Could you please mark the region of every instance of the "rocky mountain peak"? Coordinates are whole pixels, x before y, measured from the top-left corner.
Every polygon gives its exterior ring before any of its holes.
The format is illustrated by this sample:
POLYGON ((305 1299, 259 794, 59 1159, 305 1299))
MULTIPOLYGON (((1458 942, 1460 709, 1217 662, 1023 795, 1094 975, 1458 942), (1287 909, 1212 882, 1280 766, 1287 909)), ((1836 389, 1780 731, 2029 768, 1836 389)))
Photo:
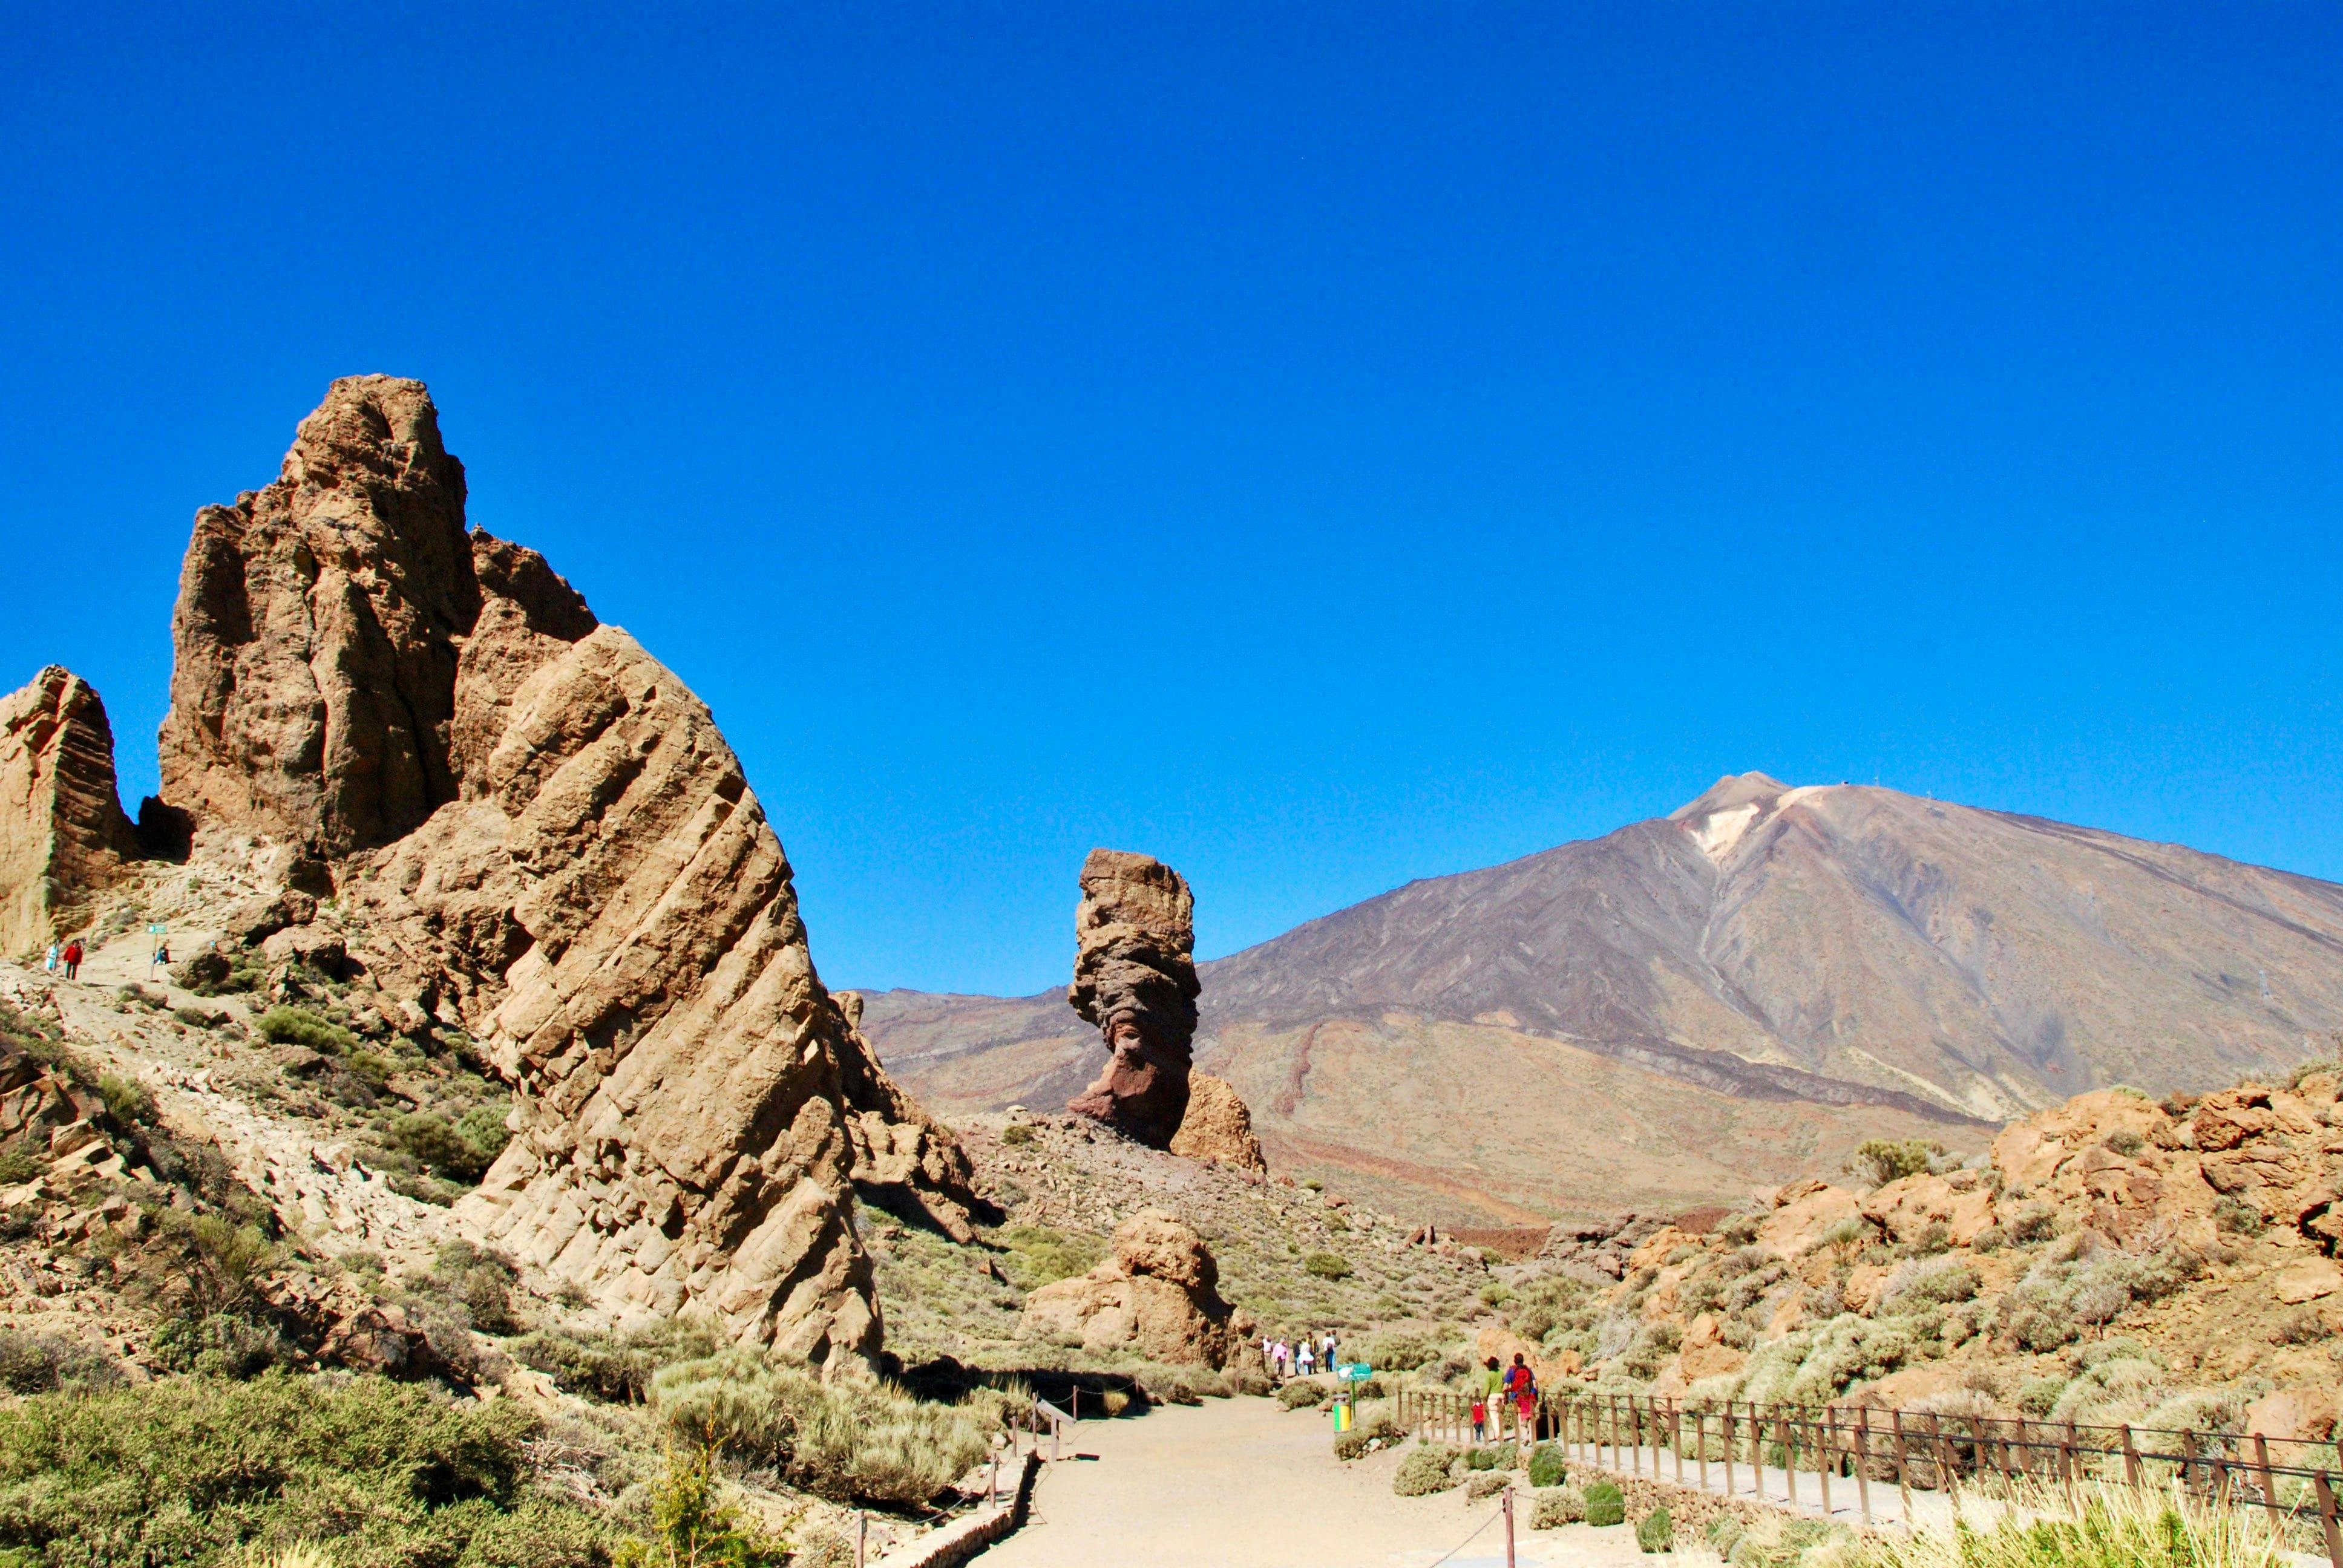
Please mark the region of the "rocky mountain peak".
POLYGON ((458 795, 502 705, 528 670, 595 625, 581 598, 532 552, 465 530, 465 470, 444 447, 429 392, 420 381, 373 375, 339 380, 301 425, 274 484, 197 512, 175 612, 172 702, 158 739, 164 799, 191 813, 199 827, 254 831, 338 853, 394 840, 458 795))

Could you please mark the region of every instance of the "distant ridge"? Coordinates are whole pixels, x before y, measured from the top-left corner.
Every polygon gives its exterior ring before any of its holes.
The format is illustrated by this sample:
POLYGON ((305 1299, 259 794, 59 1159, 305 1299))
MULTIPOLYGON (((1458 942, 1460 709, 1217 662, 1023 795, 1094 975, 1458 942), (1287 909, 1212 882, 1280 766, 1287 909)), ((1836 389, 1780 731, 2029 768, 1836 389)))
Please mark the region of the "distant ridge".
MULTIPOLYGON (((2070 825, 1848 784, 1795 787, 1754 771, 1727 776, 1671 814, 1482 870, 1413 882, 1205 967, 1198 1064, 1232 1081, 1252 1104, 1271 1157, 1381 1171, 1374 1181, 1465 1220, 1723 1196, 1794 1173, 1784 1154, 1819 1155, 1896 1127, 1963 1144, 1991 1124, 2094 1088, 2201 1089, 2321 1052, 2343 1027, 2343 886, 2070 825), (1486 1198, 1459 1209, 1458 1185, 1486 1198)), ((938 998, 898 991, 873 996, 866 1029, 892 1070, 945 1110, 1061 1102, 1061 1086, 1095 1065, 1090 1041, 1055 992, 1031 999, 938 998)))

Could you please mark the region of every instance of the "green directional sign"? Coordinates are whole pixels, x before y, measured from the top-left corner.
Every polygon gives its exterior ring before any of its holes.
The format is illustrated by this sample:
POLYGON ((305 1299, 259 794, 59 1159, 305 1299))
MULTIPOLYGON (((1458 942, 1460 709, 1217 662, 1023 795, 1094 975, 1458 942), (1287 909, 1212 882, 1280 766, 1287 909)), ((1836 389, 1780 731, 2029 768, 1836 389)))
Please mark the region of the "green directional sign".
POLYGON ((1336 1370, 1336 1376, 1340 1381, 1366 1382, 1373 1376, 1372 1365, 1363 1362, 1347 1362, 1339 1364, 1336 1370))

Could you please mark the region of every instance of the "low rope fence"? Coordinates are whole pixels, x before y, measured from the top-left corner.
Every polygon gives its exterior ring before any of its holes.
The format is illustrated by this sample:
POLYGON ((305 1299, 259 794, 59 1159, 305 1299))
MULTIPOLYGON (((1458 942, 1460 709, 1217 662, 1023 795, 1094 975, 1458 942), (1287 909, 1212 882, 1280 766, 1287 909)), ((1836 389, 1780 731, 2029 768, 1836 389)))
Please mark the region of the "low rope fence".
POLYGON ((1617 1473, 1661 1479, 1664 1456, 1673 1463, 1674 1483, 1710 1492, 1713 1473, 1720 1473, 1725 1494, 1802 1508, 1801 1480, 1824 1514, 1833 1513, 1832 1482, 1853 1483, 1855 1505, 1866 1526, 1874 1522, 1872 1484, 1895 1484, 1904 1522, 1912 1522, 1914 1491, 1946 1494, 1991 1480, 2073 1490, 2079 1482, 2184 1489, 2217 1506, 2261 1508, 2278 1539, 2325 1551, 2334 1568, 2343 1568, 2343 1533, 2336 1501, 2343 1454, 2336 1443, 2242 1434, 1837 1405, 1817 1407, 1571 1392, 1543 1394, 1525 1413, 1516 1400, 1497 1393, 1483 1401, 1441 1390, 1402 1388, 1394 1397, 1401 1427, 1439 1442, 1558 1441, 1578 1461, 1617 1473), (1476 1432, 1471 1408, 1478 1402, 1485 1415, 1476 1432))

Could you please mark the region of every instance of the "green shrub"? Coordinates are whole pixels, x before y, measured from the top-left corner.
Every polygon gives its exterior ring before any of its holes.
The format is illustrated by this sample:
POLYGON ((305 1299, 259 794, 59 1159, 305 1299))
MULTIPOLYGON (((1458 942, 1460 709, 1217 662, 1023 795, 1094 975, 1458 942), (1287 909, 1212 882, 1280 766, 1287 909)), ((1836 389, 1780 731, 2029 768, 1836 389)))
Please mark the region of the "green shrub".
POLYGON ((537 1422, 514 1401, 458 1404, 427 1391, 370 1376, 337 1381, 273 1372, 247 1383, 190 1376, 96 1393, 36 1395, 0 1412, 0 1544, 28 1563, 171 1564, 207 1563, 227 1550, 256 1541, 344 1538, 350 1561, 527 1563, 527 1558, 465 1557, 466 1544, 516 1506, 529 1463, 526 1447, 537 1422))
POLYGON ((255 1020, 254 1028, 266 1039, 275 1043, 299 1045, 328 1055, 346 1056, 359 1050, 359 1040, 350 1030, 305 1009, 287 1006, 272 1007, 255 1020))
POLYGON ((794 1484, 832 1500, 919 1505, 928 1503, 988 1454, 990 1435, 1000 1429, 1004 1397, 980 1390, 959 1405, 923 1402, 890 1385, 824 1382, 801 1366, 766 1361, 749 1352, 736 1351, 666 1368, 653 1381, 653 1402, 669 1430, 683 1442, 708 1447, 738 1462, 773 1469, 794 1484))
POLYGON ((1012 1123, 1004 1129, 1001 1136, 1001 1141, 1004 1145, 1014 1146, 1029 1145, 1036 1141, 1036 1135, 1031 1126, 1022 1123, 1012 1123))
POLYGON ((1307 1256, 1303 1265, 1305 1271, 1313 1276, 1332 1281, 1338 1281, 1350 1277, 1353 1268, 1347 1259, 1339 1254, 1329 1251, 1313 1251, 1307 1256))
POLYGON ((1424 1444, 1413 1449, 1405 1455, 1394 1474, 1393 1492, 1399 1496, 1422 1496, 1443 1491, 1453 1484, 1452 1468, 1455 1456, 1453 1451, 1438 1444, 1424 1444))
POLYGON ((1363 1347, 1363 1359, 1376 1368, 1402 1372, 1417 1370, 1438 1359, 1440 1352, 1433 1343, 1419 1336, 1406 1333, 1384 1333, 1377 1336, 1363 1347))
POLYGON ((1635 1533, 1639 1550, 1647 1554, 1673 1552, 1674 1544, 1672 1516, 1665 1505, 1655 1509, 1637 1523, 1635 1533))
POLYGON ((1624 1499, 1620 1488, 1608 1481, 1599 1481, 1588 1486, 1584 1492, 1586 1523, 1592 1526, 1605 1527, 1624 1523, 1625 1517, 1624 1499))
POLYGON ((1562 1485, 1534 1492, 1529 1523, 1532 1530, 1548 1530, 1584 1521, 1586 1516, 1586 1496, 1577 1486, 1562 1485))
POLYGON ((182 1318, 165 1323, 156 1333, 150 1345, 156 1359, 173 1371, 239 1380, 252 1378, 287 1361, 290 1351, 274 1328, 236 1312, 216 1312, 200 1319, 182 1318))
POLYGON ((464 1113, 455 1124, 457 1132, 479 1151, 485 1162, 493 1163, 508 1144, 512 1133, 505 1123, 511 1109, 508 1096, 498 1101, 474 1106, 464 1113))
POLYGON ((1532 1452, 1527 1469, 1529 1483, 1534 1488, 1549 1488, 1562 1485, 1566 1478, 1565 1456, 1560 1447, 1553 1443, 1540 1443, 1532 1452))
POLYGON ((399 1116, 390 1128, 393 1140, 417 1161, 442 1178, 468 1185, 477 1183, 494 1158, 462 1132, 459 1127, 438 1115, 419 1111, 399 1116))
POLYGON ((1004 1250, 1004 1270, 1019 1288, 1029 1291, 1086 1272, 1104 1257, 1106 1249, 1099 1238, 1084 1235, 1066 1235, 1043 1226, 1021 1223, 1004 1227, 994 1239, 1004 1250))
POLYGON ((1354 1385, 1357 1398, 1363 1401, 1387 1398, 1388 1392, 1382 1381, 1376 1378, 1369 1378, 1354 1385))
POLYGON ((1504 1490, 1510 1483, 1511 1479, 1508 1474, 1493 1472, 1484 1472, 1470 1476, 1466 1483, 1466 1497, 1476 1500, 1487 1497, 1504 1490))
POLYGON ((157 1107, 151 1094, 143 1086, 111 1072, 100 1075, 97 1087, 109 1115, 123 1128, 153 1125, 157 1118, 157 1107))
POLYGON ((683 1568, 702 1563, 734 1568, 787 1568, 791 1559, 779 1543, 770 1542, 720 1501, 715 1455, 711 1446, 669 1451, 664 1470, 649 1486, 649 1502, 655 1543, 647 1550, 633 1543, 618 1560, 628 1568, 683 1568))
POLYGON ((1277 1397, 1280 1403, 1286 1410, 1314 1408, 1326 1402, 1328 1393, 1324 1386, 1314 1382, 1305 1381, 1288 1382, 1279 1390, 1277 1397))
POLYGON ((1720 1558, 1730 1561, 1745 1531, 1745 1526, 1738 1515, 1728 1513, 1720 1515, 1710 1523, 1705 1533, 1709 1544, 1720 1558))
POLYGON ((1467 1468, 1477 1473, 1510 1468, 1514 1452, 1511 1444, 1485 1444, 1471 1449, 1465 1455, 1467 1468))
POLYGON ((1896 1141, 1875 1139, 1864 1141, 1850 1158, 1848 1170, 1875 1188, 1900 1179, 1939 1168, 1937 1163, 1949 1156, 1943 1145, 1928 1140, 1896 1141))
POLYGON ((122 1368, 112 1358, 63 1338, 0 1328, 0 1384, 15 1394, 31 1394, 61 1389, 108 1388, 125 1381, 122 1368))

